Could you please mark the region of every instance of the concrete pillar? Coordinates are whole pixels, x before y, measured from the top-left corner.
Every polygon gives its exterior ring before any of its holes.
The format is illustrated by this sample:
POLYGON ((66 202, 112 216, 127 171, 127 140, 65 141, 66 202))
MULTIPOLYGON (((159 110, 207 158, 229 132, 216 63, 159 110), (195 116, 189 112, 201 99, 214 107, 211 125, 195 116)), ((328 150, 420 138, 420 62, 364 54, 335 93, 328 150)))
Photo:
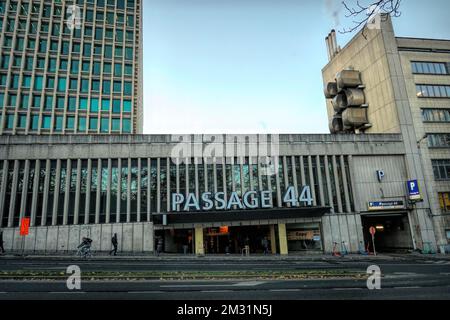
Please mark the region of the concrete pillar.
POLYGON ((75 201, 74 216, 73 225, 78 225, 79 219, 79 214, 80 208, 79 204, 80 202, 81 182, 81 169, 82 163, 81 159, 77 159, 77 177, 76 186, 75 201))
POLYGON ((313 206, 317 206, 317 201, 315 189, 315 180, 313 172, 312 163, 312 156, 308 156, 308 164, 309 168, 310 184, 311 193, 313 200, 313 206))
MULTIPOLYGON (((60 200, 59 199, 60 192, 61 176, 61 161, 65 161, 63 160, 57 160, 56 171, 55 175, 56 173, 54 192, 53 202, 52 219, 52 224, 53 226, 57 224, 58 206, 58 201, 64 201, 64 199, 60 200)), ((66 182, 66 187, 69 182, 70 172, 66 171, 66 178, 65 176, 66 182)))
POLYGON ((88 159, 87 164, 87 176, 86 187, 85 204, 85 208, 83 208, 83 209, 85 213, 84 220, 84 224, 89 224, 89 217, 91 208, 90 207, 91 186, 92 180, 92 159, 88 159))
MULTIPOLYGON (((298 183, 296 169, 296 161, 295 156, 292 156, 291 159, 292 168, 292 172, 289 174, 292 174, 293 180, 293 185, 295 192, 296 199, 298 200, 300 195, 299 192, 298 187, 298 183)), ((301 205, 298 202, 297 201, 297 206, 301 205)))
POLYGON ((277 253, 276 236, 275 229, 275 225, 270 225, 270 232, 271 246, 271 250, 272 254, 276 254, 277 253))
POLYGON ((318 182, 320 195, 320 205, 323 207, 325 207, 325 203, 323 185, 323 179, 321 169, 320 156, 316 156, 316 165, 318 178, 318 182))
POLYGON ((45 179, 44 183, 44 187, 43 204, 42 209, 41 226, 46 226, 47 217, 48 201, 49 190, 51 163, 50 165, 50 160, 46 160, 45 179))
MULTIPOLYGON (((102 160, 98 158, 97 169, 98 170, 97 177, 97 189, 96 198, 95 219, 95 223, 99 225, 100 217, 100 203, 102 187, 102 160)), ((106 215, 105 220, 106 218, 107 223, 109 222, 110 200, 110 182, 111 180, 110 175, 111 163, 111 159, 108 159, 108 173, 107 194, 106 215)))
POLYGON ((19 171, 19 162, 20 161, 16 160, 14 162, 14 166, 13 177, 11 194, 10 199, 9 213, 8 222, 7 226, 10 228, 13 227, 14 218, 15 204, 16 204, 17 190, 19 171))
POLYGON ((280 181, 280 176, 279 171, 280 159, 278 156, 276 159, 275 165, 276 163, 275 170, 275 175, 276 187, 277 193, 276 191, 277 197, 277 207, 282 207, 282 199, 280 181))
POLYGON ((142 167, 141 163, 142 159, 140 158, 136 160, 138 161, 138 163, 137 188, 137 222, 141 222, 141 181, 142 181, 141 177, 142 171, 142 167))
POLYGON ((32 227, 36 226, 36 219, 37 211, 36 213, 37 205, 39 188, 40 172, 41 169, 40 166, 41 161, 36 159, 35 164, 35 171, 33 187, 33 193, 31 209, 31 221, 30 226, 32 227))
POLYGON ((28 184, 30 183, 29 179, 30 165, 30 160, 25 160, 25 167, 23 180, 22 187, 22 191, 20 209, 19 216, 19 220, 20 222, 22 218, 27 217, 31 217, 30 213, 29 212, 25 212, 28 192, 28 184))
POLYGON ((148 176, 147 183, 147 222, 148 222, 152 221, 151 216, 151 174, 151 160, 152 159, 148 158, 147 159, 148 176))
POLYGON ((286 224, 278 224, 278 229, 280 254, 283 255, 288 255, 287 233, 286 230, 286 224))
POLYGON ((342 175, 343 183, 345 198, 346 212, 350 213, 352 211, 351 209, 349 193, 348 187, 349 189, 349 184, 347 180, 346 170, 345 166, 344 157, 342 154, 340 157, 340 163, 342 175))
MULTIPOLYGON (((68 160, 67 161, 67 165, 66 184, 64 202, 64 210, 63 225, 67 225, 68 221, 68 214, 70 195, 70 191, 72 172, 72 160, 70 159, 68 160)), ((59 180, 59 176, 57 174, 57 181, 59 180)), ((57 194, 57 190, 55 190, 55 195, 57 194)))
POLYGON ((325 156, 325 171, 326 183, 328 191, 329 203, 330 206, 335 212, 336 208, 334 208, 333 196, 331 184, 331 180, 330 176, 329 165, 328 156, 325 156))
POLYGON ((127 168, 128 166, 127 175, 127 200, 126 215, 126 219, 127 223, 130 223, 131 221, 131 159, 127 159, 128 163, 127 168))
POLYGON ((336 157, 334 154, 332 157, 332 162, 334 174, 335 186, 337 198, 338 207, 338 211, 339 213, 343 213, 343 209, 341 195, 339 181, 339 176, 337 170, 337 166, 336 157))
POLYGON ((0 186, 1 186, 0 191, 0 227, 2 226, 3 216, 3 210, 5 203, 4 205, 5 200, 7 180, 9 170, 8 166, 8 162, 7 160, 3 160, 3 171, 2 180, 0 186))
POLYGON ((196 255, 203 255, 205 254, 204 247, 203 232, 203 228, 201 227, 196 227, 195 230, 195 251, 196 255))
POLYGON ((116 221, 110 221, 113 223, 120 223, 121 205, 122 184, 122 167, 123 165, 122 160, 120 157, 118 160, 118 171, 117 188, 116 207, 116 221))

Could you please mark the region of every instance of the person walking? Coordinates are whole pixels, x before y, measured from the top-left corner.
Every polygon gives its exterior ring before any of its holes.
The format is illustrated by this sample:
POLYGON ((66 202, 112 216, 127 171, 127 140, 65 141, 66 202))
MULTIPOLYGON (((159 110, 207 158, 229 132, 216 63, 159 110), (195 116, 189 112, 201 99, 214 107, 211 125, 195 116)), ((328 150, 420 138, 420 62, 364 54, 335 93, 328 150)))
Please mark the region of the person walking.
POLYGON ((5 252, 4 247, 3 235, 3 231, 0 231, 0 249, 2 254, 6 253, 5 252))
POLYGON ((262 239, 262 244, 264 252, 264 255, 267 255, 269 252, 269 242, 267 237, 264 237, 263 241, 262 239))
POLYGON ((163 250, 163 240, 161 236, 158 240, 157 245, 157 256, 161 256, 160 255, 163 250))
POLYGON ((118 245, 118 241, 116 232, 112 238, 111 243, 112 241, 113 248, 110 252, 109 254, 111 255, 113 252, 115 257, 117 255, 118 245))

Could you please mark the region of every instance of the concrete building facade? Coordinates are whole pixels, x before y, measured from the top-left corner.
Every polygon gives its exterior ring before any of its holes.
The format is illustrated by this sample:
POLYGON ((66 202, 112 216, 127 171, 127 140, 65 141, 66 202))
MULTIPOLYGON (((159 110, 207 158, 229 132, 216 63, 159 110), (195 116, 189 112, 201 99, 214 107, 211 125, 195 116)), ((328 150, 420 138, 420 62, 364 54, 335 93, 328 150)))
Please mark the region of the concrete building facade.
MULTIPOLYGON (((450 146, 449 142, 450 122, 448 116, 450 105, 450 40, 442 40, 406 38, 396 38, 390 17, 382 16, 380 29, 366 29, 358 34, 342 49, 332 42, 329 46, 330 62, 323 68, 323 79, 326 86, 334 81, 338 73, 344 70, 359 71, 361 79, 360 89, 364 92, 364 107, 369 124, 362 128, 354 128, 356 133, 372 134, 389 133, 401 134, 405 144, 405 154, 407 173, 410 179, 418 180, 423 193, 423 202, 417 204, 417 214, 413 219, 421 225, 421 232, 417 236, 422 242, 433 243, 435 238, 441 252, 443 253, 450 237, 449 194, 450 186, 448 160, 450 156, 450 146)), ((327 107, 330 123, 336 116, 332 100, 328 100, 327 107)))
MULTIPOLYGON (((419 245, 422 225, 414 219, 417 209, 406 201, 408 175, 403 140, 399 134, 368 135, 284 135, 262 139, 252 136, 200 136, 184 137, 189 143, 180 148, 177 136, 70 136, 34 137, 6 136, 0 137, 0 228, 4 229, 5 249, 14 251, 22 248, 36 252, 70 252, 82 236, 90 236, 94 241, 94 250, 109 251, 111 233, 119 233, 121 251, 136 253, 151 253, 154 249, 154 239, 163 239, 165 252, 181 253, 185 251, 198 254, 241 253, 247 244, 252 253, 262 253, 261 240, 267 237, 273 253, 317 253, 339 251, 358 252, 370 246, 369 226, 379 226, 379 220, 363 214, 370 211, 396 213, 390 225, 383 225, 385 235, 377 240, 379 250, 412 250, 419 245), (223 198, 229 200, 235 195, 242 200, 249 191, 266 191, 270 194, 269 206, 262 209, 260 198, 256 207, 236 202, 222 209, 183 210, 190 193, 198 199, 209 192, 212 197, 223 192, 223 198), (268 167, 259 160, 265 156, 260 147, 256 153, 249 153, 252 141, 269 141, 276 153, 271 155, 272 162, 268 167), (31 218, 31 236, 24 239, 19 234, 20 219, 24 217, 31 218), (288 190, 292 190, 294 199, 302 200, 304 190, 309 190, 304 202, 287 200, 288 190), (377 172, 383 168, 386 178, 379 181, 377 172), (185 198, 174 207, 175 195, 181 195, 185 198), (391 203, 385 208, 377 203, 388 198, 391 203)), ((246 200, 257 198, 256 192, 246 200)))
POLYGON ((142 133, 143 124, 142 63, 142 9, 141 0, 68 0, 64 1, 24 0, 1 0, 0 8, 0 135, 13 134, 21 135, 34 134, 42 135, 57 134, 121 134, 142 133))

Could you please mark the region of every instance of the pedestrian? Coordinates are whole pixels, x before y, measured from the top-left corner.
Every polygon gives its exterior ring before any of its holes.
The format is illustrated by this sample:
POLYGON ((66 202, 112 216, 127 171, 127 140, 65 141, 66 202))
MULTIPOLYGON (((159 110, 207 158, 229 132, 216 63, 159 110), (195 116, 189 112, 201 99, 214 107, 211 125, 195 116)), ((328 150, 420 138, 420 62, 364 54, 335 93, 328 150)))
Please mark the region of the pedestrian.
POLYGON ((3 231, 0 231, 0 245, 1 253, 3 254, 5 253, 4 246, 3 235, 3 231))
POLYGON ((117 235, 115 232, 114 236, 113 236, 111 241, 112 241, 113 248, 110 252, 109 254, 110 256, 113 252, 115 257, 117 254, 118 246, 118 242, 117 235))
POLYGON ((161 237, 158 239, 157 246, 157 256, 161 256, 160 255, 163 250, 163 239, 161 237))
POLYGON ((269 248, 268 250, 269 245, 269 241, 268 241, 267 237, 263 237, 265 238, 262 240, 262 244, 264 252, 264 255, 267 255, 269 252, 269 248))

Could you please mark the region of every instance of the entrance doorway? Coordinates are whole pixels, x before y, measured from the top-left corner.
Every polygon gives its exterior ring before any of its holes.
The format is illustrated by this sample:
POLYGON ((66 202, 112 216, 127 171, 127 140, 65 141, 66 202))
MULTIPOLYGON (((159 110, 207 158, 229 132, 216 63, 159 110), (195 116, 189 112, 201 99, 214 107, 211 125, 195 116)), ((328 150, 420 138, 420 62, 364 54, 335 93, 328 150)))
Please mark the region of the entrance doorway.
POLYGON ((370 233, 370 228, 373 227, 376 229, 375 240, 375 247, 376 251, 381 253, 406 252, 413 249, 413 245, 409 219, 407 213, 397 213, 393 214, 386 214, 366 215, 361 217, 362 221, 365 245, 365 249, 369 248, 369 252, 373 252, 372 237, 370 233))
POLYGON ((270 226, 252 226, 230 227, 224 226, 219 228, 206 228, 204 231, 204 245, 206 254, 242 254, 242 251, 247 245, 251 254, 264 254, 264 240, 266 237, 269 250, 269 252, 271 247, 270 226))

